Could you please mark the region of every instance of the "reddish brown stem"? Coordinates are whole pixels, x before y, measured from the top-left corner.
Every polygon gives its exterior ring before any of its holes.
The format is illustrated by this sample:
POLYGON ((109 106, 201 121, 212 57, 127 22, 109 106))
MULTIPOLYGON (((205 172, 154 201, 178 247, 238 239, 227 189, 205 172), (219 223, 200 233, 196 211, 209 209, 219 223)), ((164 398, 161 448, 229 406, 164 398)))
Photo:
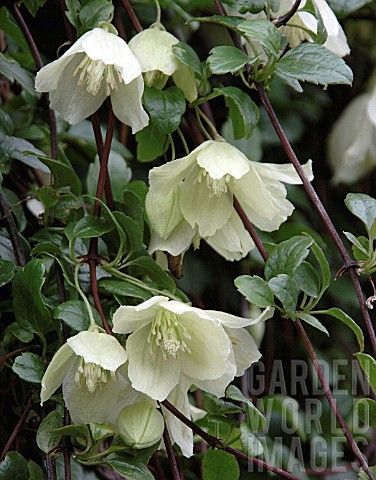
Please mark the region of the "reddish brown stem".
MULTIPOLYGON (((263 87, 258 84, 257 89, 258 93, 283 148, 289 159, 294 166, 302 182, 308 196, 312 202, 320 217, 328 233, 337 247, 337 249, 346 265, 351 264, 352 260, 333 223, 315 190, 305 173, 279 121, 267 95, 263 87)), ((373 353, 376 357, 376 335, 370 318, 365 299, 357 273, 351 268, 350 273, 352 282, 357 295, 364 321, 369 335, 373 353)))
POLYGON ((280 27, 286 25, 290 19, 294 16, 297 11, 298 10, 301 3, 301 0, 296 0, 294 4, 290 10, 285 14, 281 16, 275 21, 275 26, 280 27))
POLYGON ((179 469, 174 451, 171 442, 170 436, 168 432, 167 426, 165 426, 163 437, 164 442, 171 469, 173 480, 181 480, 181 477, 179 469))
POLYGON ((263 469, 281 476, 290 480, 298 480, 298 477, 284 470, 269 464, 262 460, 252 457, 251 457, 240 451, 231 447, 225 446, 220 439, 214 437, 203 430, 184 415, 168 401, 164 400, 161 404, 186 425, 196 434, 200 436, 204 440, 211 446, 225 451, 232 454, 239 459, 252 463, 263 469))
POLYGON ((131 4, 129 0, 121 0, 123 6, 133 26, 133 27, 137 33, 141 32, 143 30, 142 26, 137 17, 131 4))
POLYGON ((375 480, 375 476, 370 469, 367 462, 361 452, 358 446, 350 432, 348 427, 342 415, 339 410, 321 366, 317 356, 307 334, 300 321, 296 319, 295 325, 306 350, 312 362, 325 394, 331 409, 335 415, 338 422, 345 436, 347 441, 359 463, 370 479, 375 480))
POLYGON ((12 445, 15 439, 23 425, 29 413, 32 406, 32 399, 33 393, 29 398, 27 402, 23 412, 12 432, 5 445, 1 453, 0 457, 0 461, 4 460, 5 457, 12 445))
POLYGON ((93 238, 90 243, 90 247, 88 257, 89 271, 90 277, 91 291, 95 306, 101 318, 103 327, 107 334, 112 334, 112 332, 105 313, 100 299, 98 286, 97 279, 96 270, 98 262, 96 257, 98 250, 97 238, 93 238))
POLYGON ((0 191, 0 211, 5 219, 6 223, 6 227, 11 242, 17 265, 20 266, 24 266, 26 263, 25 255, 24 251, 19 234, 18 229, 10 209, 8 204, 5 198, 0 191))
MULTIPOLYGON (((12 5, 13 14, 29 46, 36 66, 39 71, 43 66, 43 62, 37 46, 29 29, 18 7, 16 2, 12 5)), ((57 128, 56 117, 54 112, 49 106, 49 98, 46 92, 43 97, 48 109, 48 117, 50 133, 51 151, 51 157, 55 160, 57 157, 58 149, 57 128)))

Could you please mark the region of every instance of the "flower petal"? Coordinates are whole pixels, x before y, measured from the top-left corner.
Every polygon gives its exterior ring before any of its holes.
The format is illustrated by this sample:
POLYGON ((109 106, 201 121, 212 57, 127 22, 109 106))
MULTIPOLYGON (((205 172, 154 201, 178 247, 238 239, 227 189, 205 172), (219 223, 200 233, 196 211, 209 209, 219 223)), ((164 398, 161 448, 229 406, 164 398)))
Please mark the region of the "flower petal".
POLYGON ((187 342, 190 351, 181 352, 179 357, 182 372, 193 379, 204 380, 208 380, 217 378, 221 376, 226 368, 226 361, 231 349, 230 341, 223 328, 211 320, 200 318, 194 312, 186 313, 179 318, 180 323, 185 327, 191 339, 187 342))
POLYGON ((274 314, 274 308, 268 307, 261 311, 263 312, 254 319, 235 316, 224 312, 212 310, 206 310, 206 313, 214 318, 228 329, 238 329, 245 326, 254 325, 260 322, 271 318, 274 314))
POLYGON ((327 40, 323 45, 334 53, 341 57, 348 55, 350 53, 350 49, 344 32, 336 16, 329 6, 325 0, 313 0, 323 20, 324 25, 327 32, 327 40))
POLYGON ((119 366, 125 363, 127 359, 127 356, 125 350, 116 339, 116 338, 109 334, 90 331, 83 331, 72 337, 67 340, 67 342, 76 355, 83 357, 86 363, 94 363, 107 370, 115 372, 119 366))
POLYGON ((262 356, 252 336, 245 328, 235 329, 232 328, 230 329, 225 328, 226 331, 230 338, 234 354, 236 367, 237 367, 236 376, 242 376, 247 368, 249 368, 251 364, 257 362, 262 356))
POLYGON ((81 62, 84 57, 83 53, 76 55, 65 67, 54 90, 50 91, 50 106, 61 114, 64 120, 71 124, 76 124, 92 114, 99 108, 107 96, 104 83, 103 81, 97 94, 93 95, 89 93, 84 85, 78 85, 78 77, 74 76, 74 72, 81 62))
MULTIPOLYGON (((173 444, 177 444, 180 448, 184 456, 188 458, 193 455, 193 431, 166 409, 162 406, 163 415, 173 444)), ((173 405, 184 415, 188 418, 191 418, 190 405, 187 392, 181 389, 180 385, 177 385, 172 391, 166 399, 173 405)))
POLYGON ((128 334, 141 328, 150 323, 154 318, 156 313, 160 307, 160 302, 168 300, 168 298, 163 296, 153 296, 153 297, 143 302, 136 306, 120 306, 115 312, 112 319, 113 323, 113 332, 115 333, 128 334))
POLYGON ((196 84, 195 75, 192 69, 187 66, 183 64, 178 60, 176 60, 177 66, 176 70, 173 74, 173 79, 177 87, 181 89, 184 94, 186 99, 190 102, 192 102, 197 99, 198 93, 196 84))
POLYGON ((200 171, 200 167, 194 167, 191 171, 181 187, 180 207, 184 217, 193 228, 197 225, 201 237, 205 237, 213 235, 219 229, 224 226, 232 214, 233 204, 232 196, 230 192, 224 193, 218 196, 212 194, 204 178, 199 179, 200 171))
POLYGON ((104 64, 117 66, 121 71, 122 78, 125 84, 128 84, 138 77, 141 77, 141 68, 138 61, 124 40, 118 36, 101 28, 95 28, 82 37, 82 50, 93 60, 101 60, 104 64))
POLYGON ((213 380, 196 380, 191 379, 194 385, 202 390, 212 394, 219 398, 225 396, 225 391, 227 387, 233 380, 235 376, 237 370, 235 362, 235 358, 232 350, 226 362, 225 370, 223 371, 221 376, 213 380))
POLYGON ((178 188, 174 188, 166 195, 161 195, 154 191, 149 191, 146 197, 145 204, 146 211, 152 228, 161 238, 166 239, 183 219, 183 216, 180 209, 180 201, 178 188))
POLYGON ((62 385, 64 378, 67 374, 72 366, 78 360, 73 351, 68 344, 65 344, 59 348, 53 357, 44 374, 41 383, 41 405, 50 398, 53 393, 62 385))
POLYGON ((150 190, 160 195, 166 195, 180 183, 187 175, 192 166, 195 164, 197 151, 200 147, 204 149, 203 145, 208 142, 204 142, 202 145, 185 157, 167 163, 161 166, 152 168, 149 173, 150 190))
POLYGON ((150 351, 150 345, 147 340, 151 328, 147 325, 131 334, 128 338, 126 346, 129 357, 129 363, 128 372, 133 388, 148 395, 150 397, 159 401, 163 401, 178 383, 180 375, 179 365, 178 360, 170 356, 164 358, 162 349, 156 347, 153 355, 150 351))
POLYGON ((197 161, 198 165, 205 169, 212 179, 220 179, 228 175, 230 175, 236 179, 243 177, 250 170, 250 162, 242 152, 230 144, 224 141, 213 141, 207 141, 207 146, 197 154, 197 161))
POLYGON ((190 246, 195 233, 195 230, 184 220, 182 220, 171 233, 166 239, 162 239, 156 232, 152 231, 151 236, 149 247, 149 252, 153 253, 158 250, 162 251, 166 251, 175 256, 179 255, 185 252, 190 246))
POLYGON ((254 248, 254 243, 249 234, 245 229, 237 213, 234 211, 226 224, 221 228, 215 232, 215 234, 209 237, 205 238, 205 240, 212 248, 229 261, 239 260, 247 255, 250 250, 254 248))
POLYGON ((97 423, 110 423, 115 424, 120 411, 126 406, 134 402, 139 398, 141 394, 133 390, 127 377, 127 366, 121 366, 112 378, 101 388, 96 389, 92 394, 86 388, 81 386, 80 383, 75 381, 76 368, 72 368, 66 377, 63 384, 63 394, 65 403, 71 415, 72 422, 76 424, 97 423))
POLYGON ((129 43, 129 47, 138 60, 141 66, 142 72, 146 72, 158 70, 169 76, 173 74, 177 67, 176 58, 172 50, 172 46, 180 41, 171 34, 165 31, 159 30, 156 28, 150 28, 139 33, 132 38, 129 43))
MULTIPOLYGON (((262 179, 266 178, 270 179, 275 180, 289 184, 301 184, 302 182, 300 178, 293 165, 289 164, 282 164, 262 163, 254 162, 253 165, 254 168, 262 179)), ((303 164, 303 169, 306 175, 311 182, 313 179, 312 160, 308 160, 304 166, 303 164)))
POLYGON ((144 89, 144 83, 141 75, 127 84, 118 82, 117 84, 117 88, 111 90, 111 102, 115 116, 123 123, 131 127, 133 135, 134 134, 142 129, 149 124, 149 118, 142 105, 141 99, 144 89))

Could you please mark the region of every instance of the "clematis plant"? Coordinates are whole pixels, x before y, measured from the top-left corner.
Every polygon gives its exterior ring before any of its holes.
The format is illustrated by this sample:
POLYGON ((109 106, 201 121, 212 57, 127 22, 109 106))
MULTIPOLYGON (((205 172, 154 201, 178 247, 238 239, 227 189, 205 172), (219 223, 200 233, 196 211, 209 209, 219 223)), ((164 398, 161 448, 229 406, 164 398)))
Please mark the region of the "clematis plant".
MULTIPOLYGON (((348 55, 350 51, 345 34, 333 11, 325 0, 311 0, 322 19, 323 24, 325 28, 327 36, 324 46, 341 57, 348 55)), ((290 46, 294 47, 307 40, 312 42, 311 32, 317 35, 318 27, 318 19, 311 13, 304 10, 308 0, 303 0, 300 5, 300 9, 289 21, 282 31, 287 36, 290 46)), ((282 15, 291 10, 294 4, 294 0, 280 0, 280 6, 276 16, 282 15)))
MULTIPOLYGON (((152 234, 149 249, 152 252, 159 250, 167 251, 173 255, 178 255, 187 250, 192 242, 196 249, 202 237, 215 250, 229 261, 242 259, 255 246, 233 206, 235 196, 251 221, 261 230, 270 231, 277 230, 293 211, 294 207, 286 198, 287 193, 283 183, 300 184, 300 180, 292 165, 282 165, 252 162, 238 149, 222 140, 207 140, 185 157, 152 169, 149 174, 150 189, 146 198, 146 209, 150 223, 152 234)), ((304 167, 307 176, 313 180, 311 160, 304 167)))
POLYGON ((334 171, 334 181, 337 183, 354 183, 376 167, 376 85, 373 90, 367 93, 361 95, 352 100, 343 112, 335 124, 330 134, 328 142, 328 152, 329 160, 334 171), (354 128, 355 124, 359 128, 354 128))
POLYGON ((97 423, 110 423, 115 424, 120 411, 127 405, 133 403, 140 395, 131 388, 128 378, 126 364, 127 356, 125 350, 113 336, 93 330, 83 331, 72 337, 55 353, 42 379, 41 398, 41 406, 62 384, 64 401, 70 413, 73 422, 79 424, 92 422, 97 423))
POLYGON ((189 386, 193 384, 216 394, 223 395, 225 388, 233 379, 236 374, 242 373, 254 361, 260 357, 257 347, 243 327, 255 323, 272 315, 272 309, 266 309, 257 319, 247 319, 216 311, 202 310, 177 301, 172 301, 163 296, 155 296, 137 306, 120 306, 113 315, 113 331, 117 333, 130 334, 125 345, 128 355, 128 372, 133 388, 159 401, 163 401, 178 384, 189 386))
POLYGON ((162 89, 171 75, 177 87, 181 89, 189 102, 194 101, 197 97, 197 90, 194 73, 192 69, 180 62, 174 53, 172 47, 180 41, 177 38, 164 30, 161 24, 158 22, 148 29, 139 33, 130 40, 129 47, 132 51, 140 63, 142 72, 144 73, 145 83, 149 86, 162 89))
POLYGON ((92 114, 99 108, 106 98, 110 96, 114 115, 125 124, 131 126, 133 134, 142 129, 149 123, 148 116, 142 106, 141 100, 144 89, 144 84, 139 63, 124 40, 117 36, 116 31, 113 26, 105 23, 102 28, 95 28, 82 36, 57 60, 43 67, 36 76, 35 87, 38 92, 49 92, 51 108, 56 109, 69 124, 76 124, 92 114))

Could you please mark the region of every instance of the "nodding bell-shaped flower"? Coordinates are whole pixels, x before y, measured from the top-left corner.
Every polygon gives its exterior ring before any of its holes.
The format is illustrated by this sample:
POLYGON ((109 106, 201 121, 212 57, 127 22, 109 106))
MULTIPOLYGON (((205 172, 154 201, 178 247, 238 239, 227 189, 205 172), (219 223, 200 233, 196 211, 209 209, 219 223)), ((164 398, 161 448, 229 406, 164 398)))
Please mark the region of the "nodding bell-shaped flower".
POLYGON ((144 400, 127 406, 121 411, 117 420, 117 428, 120 436, 125 444, 131 448, 140 449, 151 447, 161 440, 164 429, 164 420, 162 415, 156 406, 155 402, 151 400, 144 400))
MULTIPOLYGON (((252 162, 238 149, 223 140, 207 140, 185 157, 152 169, 149 174, 150 188, 146 198, 146 209, 152 233, 149 249, 152 253, 157 250, 167 251, 175 256, 185 252, 193 242, 194 248, 198 248, 201 237, 215 250, 229 261, 242 259, 255 246, 233 206, 234 195, 252 223, 262 230, 271 231, 278 229, 293 211, 294 207, 286 198, 287 193, 283 183, 300 184, 300 180, 292 165, 282 165, 252 162)), ((311 181, 313 177, 310 160, 303 168, 311 181)))
POLYGON ((329 136, 328 145, 328 156, 334 172, 334 176, 333 180, 337 183, 354 183, 376 167, 376 83, 373 90, 367 93, 358 96, 350 102, 336 122, 329 136))
POLYGON ((202 310, 162 296, 155 296, 137 306, 120 306, 113 315, 113 332, 118 333, 129 334, 126 345, 128 356, 128 372, 133 388, 158 401, 163 401, 177 385, 196 385, 201 388, 223 395, 225 388, 233 379, 236 374, 243 373, 245 368, 261 357, 252 339, 242 327, 256 323, 266 316, 273 314, 271 308, 267 309, 256 319, 247 319, 216 311, 202 310))
MULTIPOLYGON (((327 37, 324 46, 336 54, 341 57, 348 55, 350 51, 345 34, 333 11, 325 0, 312 0, 314 5, 321 16, 327 33, 327 37)), ((301 11, 307 2, 307 0, 303 0, 300 5, 300 9, 289 21, 285 27, 282 27, 282 32, 287 36, 290 46, 294 47, 305 41, 312 41, 312 38, 308 31, 317 34, 318 23, 317 18, 312 14, 307 11, 301 11)), ((280 6, 276 16, 282 15, 291 10, 294 4, 294 0, 280 0, 280 6)))
POLYGON ((125 350, 113 336, 95 331, 83 331, 72 337, 55 353, 42 379, 41 398, 41 404, 48 400, 55 391, 62 385, 64 401, 70 413, 73 422, 78 424, 85 423, 115 423, 122 408, 131 403, 140 395, 131 388, 129 381, 125 364, 127 357, 125 350))
POLYGON ((142 106, 141 99, 144 89, 144 84, 139 63, 124 40, 117 36, 116 31, 110 24, 104 24, 102 28, 95 28, 82 36, 58 59, 42 68, 36 76, 35 87, 38 92, 49 92, 50 104, 52 108, 59 112, 66 121, 71 124, 76 124, 92 114, 100 107, 106 98, 110 96, 114 113, 119 120, 132 128, 133 133, 143 129, 149 122, 148 117, 142 106))
POLYGON ((163 88, 167 81, 169 76, 172 76, 176 86, 180 88, 189 102, 194 101, 197 97, 197 89, 193 70, 181 63, 174 53, 172 47, 180 41, 171 34, 162 29, 163 28, 158 22, 148 29, 144 30, 133 37, 129 43, 129 47, 139 61, 144 77, 146 85, 159 89, 163 88))

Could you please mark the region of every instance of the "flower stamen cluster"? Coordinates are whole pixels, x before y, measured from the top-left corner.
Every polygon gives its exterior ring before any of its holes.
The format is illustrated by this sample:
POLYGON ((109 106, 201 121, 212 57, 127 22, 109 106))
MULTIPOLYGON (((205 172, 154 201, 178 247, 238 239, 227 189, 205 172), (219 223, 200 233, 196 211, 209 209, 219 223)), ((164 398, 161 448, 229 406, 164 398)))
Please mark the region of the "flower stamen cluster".
POLYGON ((75 382, 79 384, 81 388, 86 387, 90 393, 94 393, 98 389, 102 389, 109 380, 115 376, 115 372, 104 369, 100 366, 96 364, 91 362, 86 362, 82 357, 75 376, 75 382))

